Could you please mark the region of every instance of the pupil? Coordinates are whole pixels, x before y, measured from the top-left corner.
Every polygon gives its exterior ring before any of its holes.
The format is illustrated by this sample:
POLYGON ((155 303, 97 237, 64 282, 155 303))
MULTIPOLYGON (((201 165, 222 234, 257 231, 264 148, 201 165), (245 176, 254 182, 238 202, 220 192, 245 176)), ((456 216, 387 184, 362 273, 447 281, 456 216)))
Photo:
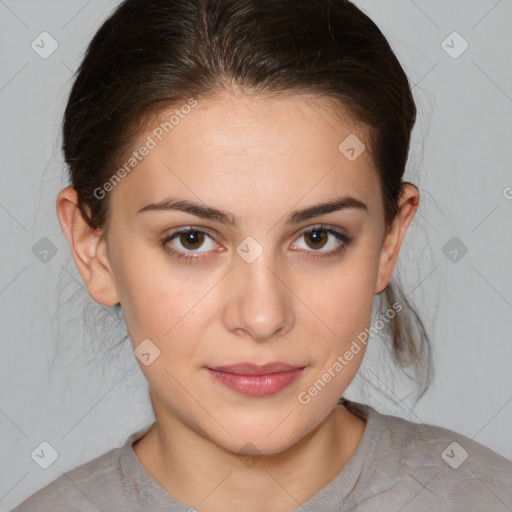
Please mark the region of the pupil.
POLYGON ((194 249, 198 247, 189 247, 191 246, 198 245, 200 246, 202 242, 201 238, 202 236, 203 235, 198 232, 192 231, 182 234, 182 242, 184 246, 190 249, 194 249), (185 240, 183 243, 183 239, 185 240))
POLYGON ((322 230, 315 230, 310 233, 310 238, 313 239, 313 244, 317 244, 320 243, 320 245, 323 245, 322 242, 325 242, 326 233, 322 230), (320 233, 321 235, 318 234, 320 233))

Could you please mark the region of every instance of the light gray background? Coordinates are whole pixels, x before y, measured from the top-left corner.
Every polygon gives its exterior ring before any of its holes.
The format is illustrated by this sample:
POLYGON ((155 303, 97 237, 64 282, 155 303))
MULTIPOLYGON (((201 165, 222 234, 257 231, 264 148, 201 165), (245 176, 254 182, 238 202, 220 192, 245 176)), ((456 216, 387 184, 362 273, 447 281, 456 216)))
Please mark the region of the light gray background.
MULTIPOLYGON (((417 184, 422 195, 420 207, 405 240, 397 269, 408 297, 415 302, 432 338, 436 365, 435 382, 419 405, 411 407, 412 391, 385 358, 387 368, 378 363, 378 339, 371 343, 361 370, 345 396, 368 403, 384 413, 397 415, 414 421, 439 425, 461 433, 512 459, 512 274, 509 267, 512 260, 512 66, 512 0, 477 0, 356 0, 356 4, 365 10, 385 33, 411 79, 419 112, 406 178, 417 184), (441 47, 444 40, 455 30, 470 44, 466 52, 454 59, 441 47), (467 247, 467 254, 454 263, 442 250, 454 236, 467 247)), ((1 248, 0 299, 2 335, 0 418, 1 439, 0 476, 0 509, 7 510, 64 472, 124 443, 127 435, 153 421, 145 382, 126 340, 103 365, 83 366, 99 347, 122 338, 122 328, 107 331, 101 322, 104 317, 116 326, 110 311, 100 308, 90 299, 77 272, 55 214, 55 194, 67 184, 60 148, 60 122, 73 73, 89 40, 117 1, 94 0, 0 0, 1 67, 0 74, 0 105, 2 110, 0 212, 1 248), (45 471, 32 460, 31 453, 44 440, 58 451, 58 459, 45 471), (60 46, 48 59, 42 59, 30 46, 43 30, 50 33, 60 46), (44 236, 56 246, 57 253, 45 263, 31 249, 44 236), (54 367, 50 367, 57 342, 59 349, 54 367)), ((458 51, 461 40, 448 41, 458 51)))

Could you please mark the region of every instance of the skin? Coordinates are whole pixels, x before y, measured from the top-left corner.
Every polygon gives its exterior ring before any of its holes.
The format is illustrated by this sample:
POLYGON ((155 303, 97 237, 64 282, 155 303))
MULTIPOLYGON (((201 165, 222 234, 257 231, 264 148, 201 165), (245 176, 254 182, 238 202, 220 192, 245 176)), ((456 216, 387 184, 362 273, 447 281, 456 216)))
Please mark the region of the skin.
MULTIPOLYGON (((136 359, 149 383, 156 423, 132 448, 143 467, 163 488, 181 502, 205 512, 229 509, 250 511, 292 511, 325 487, 341 470, 356 450, 367 424, 337 402, 354 377, 363 359, 365 346, 308 404, 299 403, 298 394, 309 389, 370 325, 373 296, 383 291, 390 279, 406 231, 417 209, 420 194, 415 186, 404 183, 399 212, 392 225, 386 227, 379 180, 369 150, 351 162, 337 148, 350 133, 364 141, 364 130, 348 115, 335 118, 321 98, 296 95, 277 98, 251 97, 224 92, 199 103, 110 193, 108 231, 90 229, 78 213, 75 189, 67 186, 57 197, 57 213, 78 269, 92 297, 103 305, 121 304, 133 349, 148 338, 161 353, 148 367, 136 359), (257 363, 279 361, 306 367, 298 381, 271 397, 251 397, 234 392, 211 378, 203 368, 246 361, 257 363), (144 205, 175 196, 224 210, 237 217, 237 228, 179 211, 152 211, 137 213, 144 205), (321 215, 292 226, 284 224, 289 212, 344 196, 352 196, 367 204, 367 211, 350 208, 321 215), (209 234, 191 247, 183 236, 166 243, 175 249, 199 257, 194 262, 173 258, 159 243, 164 236, 187 226, 206 229, 209 234), (301 232, 321 223, 347 234, 354 240, 335 257, 324 254, 344 243, 323 231, 324 244, 301 232), (264 252, 250 264, 235 251, 248 235, 255 239, 264 252), (249 465, 239 455, 256 456, 249 465)), ((141 133, 137 148, 151 131, 141 133)), ((174 107, 162 116, 169 119, 174 107)))

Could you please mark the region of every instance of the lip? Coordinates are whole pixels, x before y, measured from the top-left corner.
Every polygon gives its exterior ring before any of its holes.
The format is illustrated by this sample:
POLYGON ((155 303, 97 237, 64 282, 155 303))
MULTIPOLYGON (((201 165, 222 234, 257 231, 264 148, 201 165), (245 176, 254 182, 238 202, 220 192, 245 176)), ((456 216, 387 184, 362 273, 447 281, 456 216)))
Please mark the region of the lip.
POLYGON ((261 397, 274 395, 281 391, 290 385, 300 377, 305 367, 299 367, 288 365, 284 363, 277 362, 263 365, 256 365, 245 363, 227 366, 221 366, 213 368, 205 367, 206 371, 218 382, 238 393, 255 397, 261 397))
POLYGON ((215 371, 219 371, 236 374, 249 375, 266 375, 276 373, 294 371, 304 367, 290 365, 282 362, 273 362, 259 365, 249 363, 242 363, 231 365, 219 366, 211 368, 208 368, 215 371))

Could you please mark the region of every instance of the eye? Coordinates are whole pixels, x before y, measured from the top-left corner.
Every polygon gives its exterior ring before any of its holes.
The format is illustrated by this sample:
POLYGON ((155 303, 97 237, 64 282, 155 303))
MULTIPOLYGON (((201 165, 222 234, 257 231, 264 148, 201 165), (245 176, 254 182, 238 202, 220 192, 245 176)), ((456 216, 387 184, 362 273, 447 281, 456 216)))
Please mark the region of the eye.
MULTIPOLYGON (((211 235, 203 229, 197 228, 191 226, 184 229, 178 230, 160 240, 160 244, 164 250, 172 256, 178 259, 184 259, 190 262, 205 257, 195 253, 207 253, 213 250, 218 246, 211 235), (208 246, 203 250, 199 250, 204 244, 206 239, 210 239, 209 248, 208 246), (174 245, 169 243, 174 241, 174 245)), ((322 224, 308 229, 302 232, 298 239, 303 237, 306 241, 306 247, 302 247, 294 242, 291 249, 305 249, 307 255, 303 256, 313 258, 335 256, 345 249, 352 242, 352 238, 337 230, 331 227, 322 224), (327 247, 328 250, 320 250, 327 247)))
POLYGON ((310 254, 309 257, 327 257, 337 255, 349 245, 352 239, 343 233, 325 225, 322 224, 308 229, 302 232, 298 239, 303 238, 306 242, 306 247, 297 245, 295 242, 291 245, 293 249, 304 249, 310 253, 321 253, 319 254, 310 254), (328 248, 326 250, 320 251, 320 249, 328 248))
POLYGON ((184 258, 190 261, 202 257, 192 255, 196 253, 208 252, 217 246, 210 235, 205 231, 201 229, 192 227, 188 227, 187 229, 177 231, 172 234, 167 236, 161 240, 161 244, 164 249, 173 256, 177 258, 184 258), (203 251, 197 250, 205 243, 205 238, 209 238, 211 242, 210 247, 203 251), (178 247, 170 245, 169 243, 175 241, 178 247), (192 254, 186 252, 188 251, 193 251, 192 254))

